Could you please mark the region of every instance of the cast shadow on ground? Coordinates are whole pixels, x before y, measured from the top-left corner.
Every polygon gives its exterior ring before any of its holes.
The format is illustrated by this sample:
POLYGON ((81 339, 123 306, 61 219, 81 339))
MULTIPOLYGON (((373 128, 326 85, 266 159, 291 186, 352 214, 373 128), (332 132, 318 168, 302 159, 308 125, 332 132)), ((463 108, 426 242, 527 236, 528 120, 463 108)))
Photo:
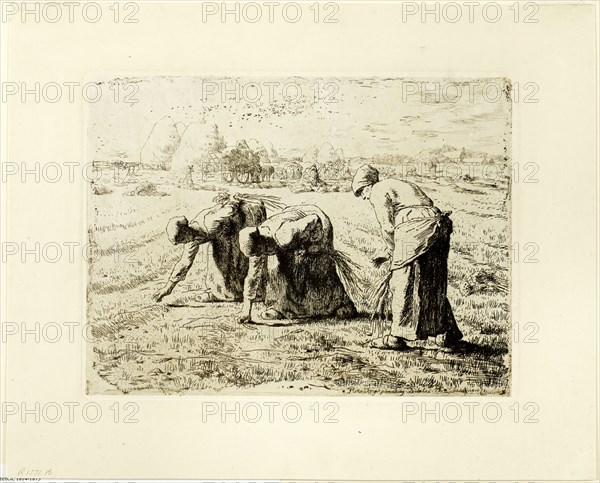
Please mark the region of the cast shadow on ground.
POLYGON ((191 303, 193 304, 175 303, 168 303, 164 306, 171 308, 206 308, 208 304, 191 303))

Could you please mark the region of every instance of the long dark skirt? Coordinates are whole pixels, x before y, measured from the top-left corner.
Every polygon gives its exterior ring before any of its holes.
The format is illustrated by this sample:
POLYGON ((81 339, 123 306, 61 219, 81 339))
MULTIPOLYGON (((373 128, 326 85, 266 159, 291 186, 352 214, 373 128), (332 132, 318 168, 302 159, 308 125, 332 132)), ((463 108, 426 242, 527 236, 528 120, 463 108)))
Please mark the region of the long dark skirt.
POLYGON ((455 341, 462 339, 462 334, 457 325, 449 302, 447 298, 447 278, 448 274, 447 261, 449 249, 449 234, 442 237, 426 252, 409 265, 403 268, 393 270, 389 285, 391 298, 392 320, 391 335, 409 340, 424 339, 428 337, 444 334, 450 339, 455 341))
POLYGON ((333 256, 327 253, 311 253, 303 251, 285 251, 269 257, 269 280, 267 285, 266 304, 273 308, 288 318, 323 317, 339 315, 343 313, 345 317, 355 316, 356 312, 354 304, 348 295, 337 273, 333 256))
POLYGON ((249 262, 248 257, 241 252, 239 241, 239 231, 246 227, 257 226, 266 219, 266 212, 264 206, 254 204, 240 203, 235 216, 229 219, 220 226, 220 231, 213 236, 208 249, 206 280, 206 287, 216 299, 228 301, 239 301, 243 299, 244 282, 248 272, 249 262))

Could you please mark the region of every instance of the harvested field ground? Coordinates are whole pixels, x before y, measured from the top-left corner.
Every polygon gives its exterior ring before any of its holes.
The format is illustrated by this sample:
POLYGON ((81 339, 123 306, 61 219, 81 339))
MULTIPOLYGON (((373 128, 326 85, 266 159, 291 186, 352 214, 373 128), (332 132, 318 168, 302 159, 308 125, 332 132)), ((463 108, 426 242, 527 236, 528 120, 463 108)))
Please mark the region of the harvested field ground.
POLYGON ((337 248, 350 255, 364 270, 362 275, 374 281, 379 275, 368 262, 381 246, 379 226, 369 204, 346 192, 325 192, 292 193, 288 187, 242 189, 210 182, 195 189, 178 188, 166 172, 142 171, 126 183, 116 183, 107 175, 98 184, 108 188, 90 196, 89 233, 95 249, 89 273, 88 296, 88 323, 92 325, 94 338, 88 348, 88 393, 153 393, 160 394, 237 393, 337 395, 347 394, 432 395, 505 395, 509 393, 511 324, 509 302, 510 238, 506 184, 474 181, 451 183, 424 178, 414 179, 441 209, 453 211, 454 230, 449 261, 449 298, 465 340, 451 351, 425 347, 402 352, 376 350, 368 347, 372 322, 367 314, 353 320, 290 321, 284 326, 239 325, 235 320, 241 305, 233 303, 200 304, 194 298, 203 287, 206 250, 200 252, 189 275, 162 304, 153 303, 151 295, 164 284, 182 251, 168 242, 164 230, 168 219, 181 214, 191 218, 210 203, 220 188, 280 196, 286 204, 309 203, 318 205, 332 218, 337 248), (154 183, 162 195, 126 195, 143 183, 154 183))

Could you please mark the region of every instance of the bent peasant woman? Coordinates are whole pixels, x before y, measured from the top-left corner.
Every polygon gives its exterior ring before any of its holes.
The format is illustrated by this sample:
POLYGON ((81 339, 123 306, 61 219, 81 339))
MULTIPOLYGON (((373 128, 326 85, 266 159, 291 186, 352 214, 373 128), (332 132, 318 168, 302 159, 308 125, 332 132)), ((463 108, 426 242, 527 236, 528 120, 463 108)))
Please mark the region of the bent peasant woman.
POLYGON ((175 245, 184 244, 182 256, 175 266, 165 286, 154 295, 155 300, 160 301, 166 296, 170 294, 178 283, 186 278, 187 274, 192 266, 201 245, 208 244, 211 251, 207 259, 206 291, 198 297, 200 302, 229 301, 242 301, 244 284, 249 264, 248 257, 240 251, 238 234, 243 228, 258 225, 266 219, 266 210, 263 202, 252 203, 234 197, 201 211, 191 222, 184 217, 171 218, 166 229, 170 241, 175 245))
POLYGON ((333 247, 333 230, 330 220, 322 210, 312 205, 289 206, 281 212, 270 217, 256 228, 245 228, 240 233, 241 250, 251 259, 244 294, 243 321, 250 321, 253 302, 260 298, 260 289, 268 276, 265 301, 268 308, 261 317, 268 320, 326 317, 350 318, 356 316, 356 308, 340 278, 338 269, 346 279, 352 279, 350 262, 333 247))

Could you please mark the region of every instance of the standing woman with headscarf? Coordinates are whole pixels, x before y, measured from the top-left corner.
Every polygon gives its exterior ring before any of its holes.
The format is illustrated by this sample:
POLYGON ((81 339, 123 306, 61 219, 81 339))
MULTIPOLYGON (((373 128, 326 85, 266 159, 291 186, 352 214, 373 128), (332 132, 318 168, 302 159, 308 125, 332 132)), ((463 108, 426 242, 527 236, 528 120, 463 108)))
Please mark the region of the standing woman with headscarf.
MULTIPOLYGON (((374 257, 373 264, 378 267, 388 262, 390 272, 385 280, 391 299, 392 322, 390 334, 372 341, 372 346, 377 348, 402 349, 407 346, 406 341, 422 340, 434 336, 438 346, 446 347, 462 339, 462 334, 457 325, 447 296, 447 259, 449 251, 452 222, 449 217, 450 212, 442 212, 434 206, 432 201, 416 184, 396 179, 379 180, 379 172, 373 167, 365 165, 357 170, 352 183, 352 190, 356 196, 370 201, 380 225, 386 252, 374 257)), ((380 305, 383 297, 379 297, 375 304, 380 305)))

